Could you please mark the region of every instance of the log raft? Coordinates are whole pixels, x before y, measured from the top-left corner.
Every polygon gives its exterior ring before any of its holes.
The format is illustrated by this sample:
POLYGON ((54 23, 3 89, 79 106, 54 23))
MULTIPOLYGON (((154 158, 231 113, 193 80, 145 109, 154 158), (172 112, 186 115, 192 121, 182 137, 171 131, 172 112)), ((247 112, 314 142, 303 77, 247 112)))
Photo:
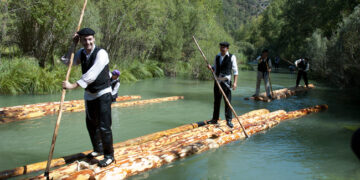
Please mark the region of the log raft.
MULTIPOLYGON (((40 117, 47 115, 54 114, 58 112, 60 102, 45 102, 47 103, 42 103, 23 105, 7 107, 0 108, 0 124, 19 120, 23 120, 28 119, 40 117)), ((70 101, 64 101, 64 105, 63 103, 65 113, 66 112, 72 112, 83 111, 85 105, 84 100, 72 100, 70 101)), ((117 102, 130 100, 141 99, 141 96, 119 96, 116 100, 117 102)))
MULTIPOLYGON (((115 149, 115 156, 116 162, 105 168, 100 168, 92 161, 76 161, 54 170, 50 173, 50 177, 56 179, 122 179, 163 165, 188 156, 221 146, 225 144, 245 138, 245 137, 235 118, 233 119, 234 127, 233 129, 228 128, 225 121, 220 121, 219 125, 206 125, 196 128, 191 128, 187 130, 141 143, 137 145, 121 147, 115 149)), ((319 112, 328 108, 327 105, 321 105, 294 111, 288 112, 281 110, 269 113, 267 112, 252 115, 246 114, 239 117, 245 127, 248 134, 252 135, 258 132, 266 130, 275 126, 281 122, 286 120, 299 118, 311 113, 319 112)), ((41 175, 31 179, 46 179, 41 175)))
MULTIPOLYGON (((47 103, 43 103, 28 105, 17 106, 0 108, 0 124, 5 123, 22 120, 37 118, 42 117, 48 115, 57 113, 59 109, 59 102, 51 102, 47 103)), ((171 97, 168 97, 152 99, 144 100, 133 101, 120 103, 113 103, 111 107, 125 107, 141 105, 153 103, 157 103, 169 101, 173 101, 183 99, 183 96, 175 96, 171 97)), ((83 100, 74 100, 72 101, 68 101, 64 102, 64 112, 79 112, 85 110, 85 104, 83 100)), ((117 102, 122 101, 132 100, 141 98, 141 96, 122 96, 117 98, 117 102)))
POLYGON ((312 84, 309 84, 308 87, 304 86, 294 87, 289 88, 285 88, 273 91, 273 95, 271 100, 267 97, 265 92, 260 94, 258 97, 247 97, 243 99, 247 100, 251 100, 269 102, 272 100, 281 99, 287 98, 295 95, 301 93, 305 92, 311 89, 315 88, 316 87, 312 84))
MULTIPOLYGON (((157 132, 139 137, 127 140, 123 142, 117 143, 113 145, 114 149, 118 152, 120 151, 124 152, 125 147, 136 147, 141 144, 158 139, 162 137, 168 137, 172 135, 190 130, 207 124, 205 120, 197 123, 188 124, 174 128, 162 131, 157 132)), ((18 176, 28 174, 34 172, 40 171, 45 169, 47 161, 37 162, 39 163, 30 164, 12 169, 0 172, 0 179, 18 176)), ((72 163, 76 161, 80 161, 85 159, 86 154, 92 152, 91 150, 71 155, 51 160, 51 168, 57 167, 72 163)), ((260 110, 256 110, 246 113, 240 117, 253 117, 269 113, 269 110, 263 109, 258 109, 260 110)))

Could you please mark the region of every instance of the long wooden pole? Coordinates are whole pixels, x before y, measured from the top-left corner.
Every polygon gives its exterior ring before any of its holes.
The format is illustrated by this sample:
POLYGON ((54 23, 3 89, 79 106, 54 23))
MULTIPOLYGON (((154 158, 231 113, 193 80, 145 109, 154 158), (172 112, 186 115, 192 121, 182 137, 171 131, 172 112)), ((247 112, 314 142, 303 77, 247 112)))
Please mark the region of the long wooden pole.
MULTIPOLYGON (((58 116, 55 127, 52 139, 52 141, 49 154, 46 168, 44 174, 47 178, 48 180, 49 178, 49 171, 53 154, 56 140, 61 119, 63 110, 63 105, 66 93, 66 89, 63 89, 62 92, 58 116)), ((72 66, 73 62, 74 54, 74 50, 71 54, 65 81, 68 81, 70 76, 72 66)), ((80 29, 84 14, 87 3, 87 0, 85 0, 84 3, 81 13, 79 22, 76 31, 79 31, 80 29)), ((74 47, 76 47, 76 43, 73 43, 74 47)))
POLYGON ((270 71, 267 61, 265 60, 267 68, 268 74, 268 78, 270 86, 272 97, 274 96, 272 86, 270 75, 270 71))
POLYGON ((295 64, 288 60, 284 58, 280 58, 283 60, 292 65, 296 65, 295 64))
MULTIPOLYGON (((230 102, 224 92, 219 83, 215 74, 213 70, 211 68, 210 72, 211 70, 214 80, 216 83, 224 98, 226 102, 232 111, 237 120, 241 127, 247 139, 249 137, 246 132, 245 129, 239 119, 237 114, 233 108, 230 102)), ((195 37, 193 35, 193 39, 199 50, 207 65, 210 65, 205 55, 201 49, 195 37)))

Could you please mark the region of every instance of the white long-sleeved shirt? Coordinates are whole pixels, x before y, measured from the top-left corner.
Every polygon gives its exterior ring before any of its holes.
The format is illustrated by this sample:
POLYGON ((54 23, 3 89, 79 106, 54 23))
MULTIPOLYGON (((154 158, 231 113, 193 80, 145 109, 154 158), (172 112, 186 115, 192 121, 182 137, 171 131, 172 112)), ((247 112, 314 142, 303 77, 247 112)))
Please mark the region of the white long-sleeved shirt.
MULTIPOLYGON (((82 88, 86 88, 89 84, 93 83, 104 68, 109 62, 109 60, 107 52, 103 49, 99 50, 96 56, 93 66, 84 74, 81 77, 77 82, 82 88)), ((88 91, 85 91, 84 95, 84 99, 90 101, 95 99, 107 93, 112 92, 111 88, 110 86, 106 88, 99 91, 95 93, 92 93, 88 91)), ((86 56, 87 60, 89 59, 95 48, 95 44, 94 47, 90 53, 88 55, 84 48, 82 48, 75 53, 73 63, 74 65, 78 65, 81 64, 80 56, 83 52, 86 56)), ((64 55, 61 59, 64 64, 68 64, 69 62, 69 58, 65 56, 64 55)))
MULTIPOLYGON (((117 82, 114 88, 113 90, 112 88, 112 93, 110 94, 114 95, 118 93, 118 90, 120 86, 120 82, 117 82)), ((112 78, 112 73, 109 73, 111 80, 111 85, 112 83, 112 82, 117 80, 120 78, 118 78, 114 80, 112 78)))
MULTIPOLYGON (((238 75, 238 71, 237 60, 235 55, 232 55, 231 59, 232 67, 233 75, 238 75)), ((226 56, 229 56, 230 55, 228 51, 225 55, 225 56, 222 56, 220 52, 215 58, 213 68, 215 72, 216 70, 216 57, 219 56, 220 56, 220 65, 221 65, 224 58, 226 56)), ((221 76, 221 73, 220 75, 221 77, 225 77, 226 78, 230 81, 231 79, 231 75, 221 76)))
MULTIPOLYGON (((299 59, 295 61, 296 68, 297 66, 298 68, 298 64, 302 61, 304 61, 304 59, 299 59)), ((306 65, 306 67, 304 71, 307 71, 305 72, 309 71, 309 62, 307 62, 306 65)), ((304 69, 299 69, 302 70, 304 69)))

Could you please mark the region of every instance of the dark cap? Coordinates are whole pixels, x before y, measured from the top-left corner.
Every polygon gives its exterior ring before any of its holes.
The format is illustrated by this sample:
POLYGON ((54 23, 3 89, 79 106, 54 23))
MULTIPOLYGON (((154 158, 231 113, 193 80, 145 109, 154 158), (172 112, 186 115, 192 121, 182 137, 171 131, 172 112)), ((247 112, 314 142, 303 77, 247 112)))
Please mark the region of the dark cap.
POLYGON ((220 46, 229 47, 231 45, 227 42, 223 42, 219 43, 220 46))
POLYGON ((93 35, 95 34, 95 31, 90 28, 84 28, 82 29, 76 33, 80 35, 80 36, 93 35))

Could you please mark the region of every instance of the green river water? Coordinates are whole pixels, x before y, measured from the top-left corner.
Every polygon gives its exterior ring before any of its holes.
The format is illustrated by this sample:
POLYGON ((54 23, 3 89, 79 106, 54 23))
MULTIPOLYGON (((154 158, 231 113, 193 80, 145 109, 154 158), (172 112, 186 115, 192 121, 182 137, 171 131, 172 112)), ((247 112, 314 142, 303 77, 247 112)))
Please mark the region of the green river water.
MULTIPOLYGON (((328 104, 330 109, 324 112, 285 122, 265 132, 254 135, 248 139, 231 143, 222 147, 189 157, 130 178, 131 179, 224 179, 360 179, 360 163, 350 149, 350 140, 353 132, 344 126, 360 125, 359 112, 359 92, 329 88, 324 85, 316 84, 317 88, 304 94, 268 103, 263 102, 245 101, 244 98, 253 95, 255 88, 256 72, 246 71, 239 74, 238 90, 233 91, 232 104, 239 115, 255 109, 266 108, 272 111, 282 109, 287 111, 299 109, 319 104, 328 104)), ((151 133, 211 118, 213 103, 213 82, 192 80, 181 78, 165 78, 140 81, 132 84, 122 84, 119 91, 120 95, 141 95, 143 99, 183 95, 184 100, 124 108, 116 108, 112 109, 114 143, 151 133)), ((46 160, 57 115, 53 115, 36 119, 21 121, 0 125, 0 171, 28 164, 46 160)), ((54 158, 90 150, 91 146, 85 123, 85 112, 64 113, 55 147, 54 158)), ((57 101, 61 98, 59 93, 54 95, 42 95, 0 96, 0 107, 51 101, 57 101)), ((272 73, 273 90, 293 86, 295 82, 295 76, 284 73, 272 73)), ((84 91, 79 89, 67 93, 66 100, 77 99, 82 99, 84 91)), ((224 119, 224 111, 222 106, 220 117, 224 119)), ((263 82, 261 87, 264 92, 263 82)))

